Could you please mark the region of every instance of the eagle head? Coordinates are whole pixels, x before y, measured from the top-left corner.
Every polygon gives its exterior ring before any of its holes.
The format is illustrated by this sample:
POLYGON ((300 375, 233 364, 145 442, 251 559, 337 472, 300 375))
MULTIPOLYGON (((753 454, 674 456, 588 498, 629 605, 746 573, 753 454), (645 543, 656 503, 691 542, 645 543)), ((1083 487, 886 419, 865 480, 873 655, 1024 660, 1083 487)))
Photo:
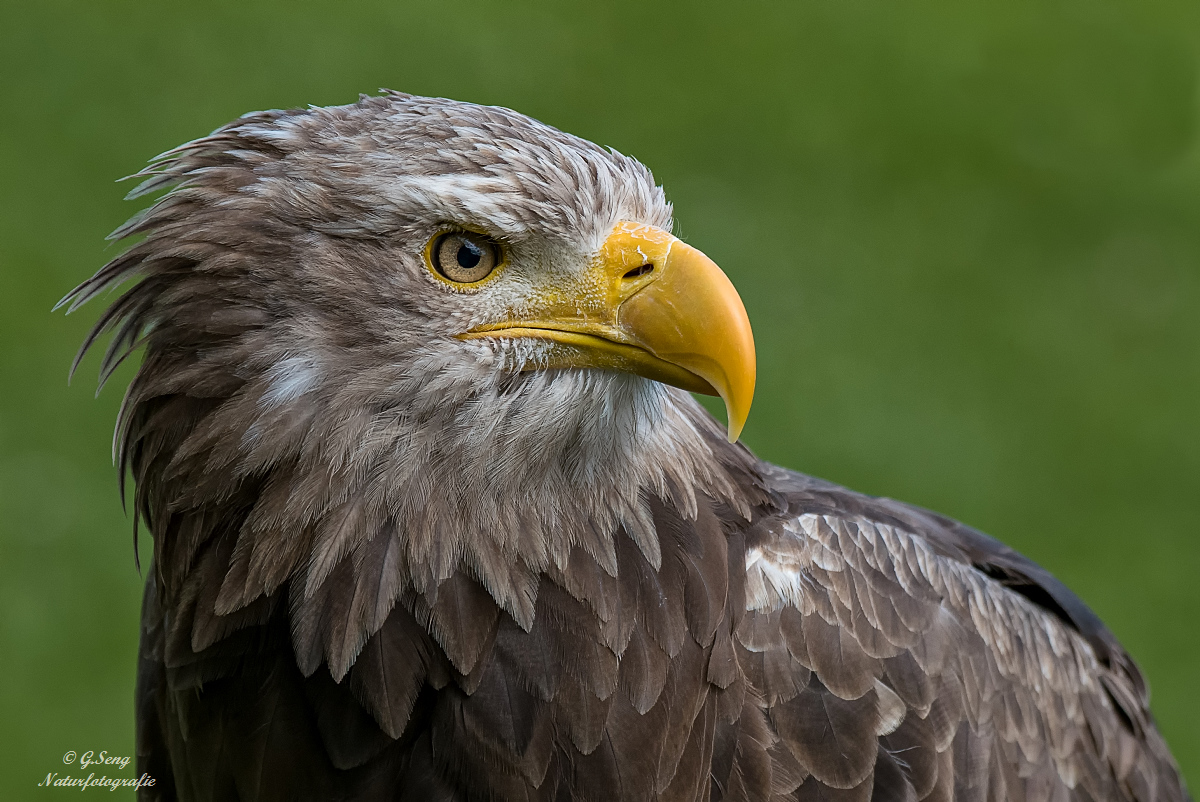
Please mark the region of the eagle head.
POLYGON ((518 621, 531 621, 537 575, 582 547, 615 571, 611 538, 623 526, 656 566, 660 550, 647 510, 647 496, 667 497, 694 516, 697 490, 720 499, 737 496, 713 452, 729 448, 719 428, 686 391, 721 395, 727 407, 727 440, 735 442, 748 413, 755 377, 753 338, 743 305, 728 279, 708 257, 671 235, 672 210, 648 169, 634 160, 505 109, 390 93, 346 106, 252 113, 155 159, 130 197, 170 189, 157 202, 111 235, 145 237, 68 296, 73 307, 131 277, 142 278, 106 312, 85 346, 106 329, 116 332, 102 368, 104 378, 134 348, 145 345, 145 358, 126 399, 116 435, 120 460, 136 477, 138 509, 155 533, 159 569, 172 549, 182 578, 196 546, 164 532, 180 509, 247 509, 229 517, 245 559, 232 561, 216 609, 226 615, 291 580, 311 599, 340 562, 383 529, 399 531, 393 598, 407 584, 426 589, 465 565, 518 621))

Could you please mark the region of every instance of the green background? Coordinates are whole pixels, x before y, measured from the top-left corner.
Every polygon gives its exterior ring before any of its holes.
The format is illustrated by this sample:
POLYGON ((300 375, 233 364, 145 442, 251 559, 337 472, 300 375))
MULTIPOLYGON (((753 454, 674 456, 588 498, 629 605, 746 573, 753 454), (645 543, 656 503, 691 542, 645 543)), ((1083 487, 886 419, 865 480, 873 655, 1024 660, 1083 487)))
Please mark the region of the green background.
POLYGON ((35 788, 68 749, 132 753, 132 695, 140 583, 109 457, 111 427, 128 369, 93 401, 94 356, 68 389, 67 364, 100 305, 67 318, 49 313, 53 302, 118 251, 102 237, 135 210, 112 180, 135 171, 151 156, 253 109, 348 102, 381 86, 514 108, 646 161, 676 203, 681 234, 722 264, 741 291, 756 329, 760 387, 744 439, 763 457, 861 489, 934 507, 998 536, 1051 569, 1099 612, 1149 674, 1156 715, 1186 774, 1200 782, 1200 251, 1200 151, 1197 146, 1197 57, 1200 53, 1200 6, 1189 2, 1074 0, 820 1, 712 3, 203 3, 38 0, 0 5, 0 798, 17 799, 69 793, 35 788))

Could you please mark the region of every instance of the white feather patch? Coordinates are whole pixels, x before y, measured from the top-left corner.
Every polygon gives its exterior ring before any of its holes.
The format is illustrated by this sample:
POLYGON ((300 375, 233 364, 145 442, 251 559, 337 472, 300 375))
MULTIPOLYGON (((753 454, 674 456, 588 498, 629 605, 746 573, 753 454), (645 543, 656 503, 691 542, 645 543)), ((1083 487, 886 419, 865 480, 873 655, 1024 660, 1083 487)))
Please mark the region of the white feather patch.
POLYGON ((321 373, 317 365, 309 356, 290 356, 281 360, 268 371, 269 387, 261 397, 260 403, 265 407, 272 408, 295 400, 316 386, 320 383, 321 373))

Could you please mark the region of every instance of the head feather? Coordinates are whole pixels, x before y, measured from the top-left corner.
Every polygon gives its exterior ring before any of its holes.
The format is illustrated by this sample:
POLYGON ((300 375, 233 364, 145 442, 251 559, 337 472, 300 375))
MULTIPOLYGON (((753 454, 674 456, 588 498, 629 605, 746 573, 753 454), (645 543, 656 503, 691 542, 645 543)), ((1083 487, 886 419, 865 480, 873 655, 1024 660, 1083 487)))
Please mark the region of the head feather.
POLYGON ((129 197, 170 190, 112 235, 143 238, 63 299, 73 308, 132 279, 139 279, 108 308, 86 340, 80 356, 105 332, 114 333, 101 365, 102 382, 136 348, 146 355, 124 401, 116 435, 120 466, 137 480, 136 508, 154 533, 156 560, 168 592, 179 592, 202 554, 224 538, 216 613, 228 615, 289 585, 297 637, 320 631, 331 574, 347 569, 357 606, 345 607, 352 619, 324 649, 326 659, 343 670, 384 613, 406 593, 426 594, 464 568, 521 624, 530 625, 539 575, 580 547, 615 572, 613 538, 629 536, 656 566, 660 555, 646 500, 667 496, 694 516, 697 492, 732 501, 738 494, 713 449, 723 448, 723 431, 686 393, 635 376, 599 371, 521 371, 539 360, 539 346, 507 341, 458 341, 452 334, 522 303, 515 295, 446 293, 422 266, 423 243, 447 224, 483 230, 507 244, 528 285, 585 264, 618 220, 671 227, 671 207, 642 164, 506 109, 389 93, 340 107, 253 113, 156 158, 129 197), (376 538, 388 538, 386 582, 366 556, 376 538))

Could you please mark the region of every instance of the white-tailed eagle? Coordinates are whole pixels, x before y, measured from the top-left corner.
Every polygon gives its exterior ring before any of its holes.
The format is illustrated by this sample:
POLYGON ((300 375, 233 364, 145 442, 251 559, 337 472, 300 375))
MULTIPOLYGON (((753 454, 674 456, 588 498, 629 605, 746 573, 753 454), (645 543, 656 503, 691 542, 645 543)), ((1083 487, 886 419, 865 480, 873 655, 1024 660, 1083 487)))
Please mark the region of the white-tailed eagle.
POLYGON ((732 284, 708 257, 672 236, 672 206, 641 163, 502 108, 390 93, 341 107, 253 113, 157 158, 130 197, 169 190, 112 236, 141 238, 64 299, 72 307, 136 278, 103 315, 83 348, 111 331, 102 379, 130 352, 145 349, 119 415, 115 445, 121 474, 134 477, 136 514, 153 535, 154 556, 145 589, 136 701, 138 769, 156 778, 142 798, 169 800, 1055 800, 1186 800, 1181 777, 1149 714, 1146 684, 1128 655, 1088 607, 1040 567, 973 529, 911 505, 866 496, 762 462, 736 441, 754 394, 755 356, 749 321, 732 284), (687 391, 721 395, 729 425, 718 424, 687 391))

